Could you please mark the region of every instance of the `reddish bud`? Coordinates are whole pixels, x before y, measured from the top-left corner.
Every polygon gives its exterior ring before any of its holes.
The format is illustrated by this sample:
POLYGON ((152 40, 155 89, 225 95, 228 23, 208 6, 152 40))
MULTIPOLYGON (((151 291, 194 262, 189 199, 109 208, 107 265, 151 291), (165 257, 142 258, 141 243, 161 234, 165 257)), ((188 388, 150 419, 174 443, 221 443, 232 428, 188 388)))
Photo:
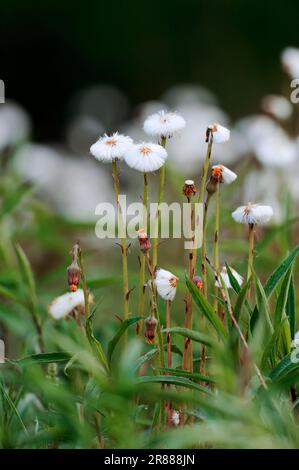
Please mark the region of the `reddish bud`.
POLYGON ((80 269, 77 262, 76 261, 72 261, 74 262, 69 266, 67 270, 68 276, 68 282, 70 290, 73 292, 77 291, 80 279, 80 269))
POLYGON ((192 278, 192 282, 196 285, 197 288, 201 290, 203 287, 203 282, 200 276, 195 276, 192 278))
POLYGON ((138 238, 140 246, 140 250, 145 254, 151 249, 151 244, 150 239, 149 239, 147 234, 144 229, 140 229, 138 232, 138 238))
POLYGON ((151 316, 150 316, 146 318, 144 322, 145 327, 145 331, 144 335, 148 344, 152 344, 156 334, 157 324, 158 323, 155 317, 151 316))
POLYGON ((196 195, 196 187, 193 180, 186 180, 183 187, 183 193, 187 198, 191 198, 195 193, 196 195))

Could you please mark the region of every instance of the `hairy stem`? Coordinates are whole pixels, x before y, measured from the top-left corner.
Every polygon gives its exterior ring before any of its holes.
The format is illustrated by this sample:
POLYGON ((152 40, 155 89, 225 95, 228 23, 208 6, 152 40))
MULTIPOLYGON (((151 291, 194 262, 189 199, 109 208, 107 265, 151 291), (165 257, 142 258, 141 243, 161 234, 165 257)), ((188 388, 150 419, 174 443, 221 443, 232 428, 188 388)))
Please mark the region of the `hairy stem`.
MULTIPOLYGON (((193 371, 192 343, 189 338, 185 338, 184 341, 183 364, 183 369, 193 371)), ((192 295, 189 291, 187 294, 186 304, 185 327, 192 330, 192 295)), ((189 237, 190 242, 193 236, 192 233, 194 214, 192 206, 191 198, 188 198, 189 225, 189 237)), ((188 262, 189 264, 189 279, 192 281, 194 275, 193 258, 193 249, 191 248, 189 252, 188 262)))
MULTIPOLYGON (((215 201, 215 209, 214 230, 214 267, 217 273, 219 273, 219 229, 220 207, 220 186, 219 181, 216 186, 215 201)), ((218 293, 218 289, 216 286, 215 288, 214 309, 217 314, 218 308, 218 302, 217 297, 218 293)))
POLYGON ((129 294, 128 271, 127 249, 126 234, 126 228, 125 226, 119 199, 120 195, 120 188, 119 177, 118 173, 117 162, 113 160, 112 165, 112 172, 118 212, 118 221, 120 232, 120 238, 122 258, 122 263, 123 285, 123 301, 124 309, 123 316, 125 321, 128 317, 129 311, 129 294))
POLYGON ((203 288, 203 292, 205 297, 207 297, 207 263, 206 259, 207 255, 207 251, 206 242, 207 238, 206 234, 207 224, 207 218, 208 210, 212 194, 208 192, 207 198, 204 205, 203 229, 202 248, 201 252, 202 254, 202 270, 203 288))
MULTIPOLYGON (((155 220, 154 230, 153 245, 153 267, 155 271, 158 263, 158 252, 159 238, 160 216, 161 218, 160 210, 160 206, 163 200, 164 195, 165 179, 165 172, 166 174, 165 164, 160 168, 159 175, 159 181, 158 198, 157 205, 158 203, 157 210, 155 220)), ((166 143, 166 137, 162 137, 160 143, 165 149, 166 143)))
MULTIPOLYGON (((139 304, 139 308, 138 308, 140 316, 144 316, 145 298, 145 270, 146 262, 145 255, 142 254, 140 260, 140 283, 139 304)), ((148 180, 147 175, 148 174, 144 173, 144 178, 143 201, 143 224, 142 228, 147 232, 147 217, 148 195, 148 180)))

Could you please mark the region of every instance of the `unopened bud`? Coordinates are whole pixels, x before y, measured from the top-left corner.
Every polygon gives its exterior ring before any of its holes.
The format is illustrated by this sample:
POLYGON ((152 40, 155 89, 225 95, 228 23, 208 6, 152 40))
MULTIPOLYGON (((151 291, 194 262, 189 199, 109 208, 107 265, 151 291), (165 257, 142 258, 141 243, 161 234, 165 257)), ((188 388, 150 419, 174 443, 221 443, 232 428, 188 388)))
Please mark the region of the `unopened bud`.
POLYGON ((145 327, 145 331, 144 335, 148 344, 152 344, 156 334, 157 324, 158 323, 156 318, 152 316, 150 316, 146 318, 144 322, 145 327))
POLYGON ((69 266, 67 270, 68 276, 68 282, 70 290, 73 292, 77 291, 80 279, 80 269, 78 264, 77 261, 73 261, 71 265, 69 266))
POLYGON ((147 234, 144 229, 140 229, 138 232, 138 238, 140 246, 140 250, 145 254, 151 249, 151 244, 150 239, 149 239, 147 234))
POLYGON ((203 287, 203 282, 200 276, 195 276, 192 278, 192 282, 196 285, 197 288, 201 290, 203 287))
POLYGON ((196 195, 196 187, 193 180, 186 180, 183 187, 183 193, 187 198, 191 198, 195 193, 196 195))

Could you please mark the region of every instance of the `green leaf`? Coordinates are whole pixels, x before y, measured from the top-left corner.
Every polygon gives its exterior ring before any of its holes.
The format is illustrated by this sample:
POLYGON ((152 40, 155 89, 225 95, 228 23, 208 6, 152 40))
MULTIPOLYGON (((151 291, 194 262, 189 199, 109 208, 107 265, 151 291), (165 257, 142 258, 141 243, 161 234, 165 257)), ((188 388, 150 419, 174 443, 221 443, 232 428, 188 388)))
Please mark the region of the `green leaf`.
POLYGON ((16 252, 19 264, 22 277, 24 282, 28 289, 29 294, 32 302, 32 304, 37 305, 36 290, 35 282, 33 273, 28 259, 25 253, 20 245, 16 245, 16 252))
POLYGON ((112 339, 108 344, 108 351, 107 355, 109 366, 111 363, 112 355, 116 346, 121 338, 123 334, 124 334, 128 327, 136 323, 140 320, 144 318, 140 316, 137 317, 129 318, 121 323, 121 325, 114 337, 112 339))
POLYGON ((36 354, 24 357, 19 359, 9 360, 9 362, 23 366, 26 366, 30 364, 39 363, 50 363, 65 362, 69 360, 70 358, 70 354, 63 352, 54 352, 50 353, 36 354))
POLYGON ((223 324, 218 316, 214 311, 213 307, 210 305, 201 292, 192 282, 191 283, 189 279, 186 275, 186 283, 189 290, 190 291, 195 302, 201 311, 213 326, 220 337, 224 340, 227 336, 227 332, 223 324))
POLYGON ((156 348, 154 348, 152 349, 142 356, 136 361, 135 370, 136 371, 145 363, 151 360, 157 355, 158 351, 158 349, 156 348))
POLYGON ((166 384, 170 384, 187 388, 190 388, 207 394, 212 395, 211 391, 207 388, 199 385, 186 378, 166 375, 168 376, 160 375, 162 376, 143 376, 137 378, 135 383, 138 384, 159 383, 166 384))
POLYGON ((289 270, 286 274, 281 285, 280 293, 279 294, 276 304, 275 312, 274 317, 274 324, 275 326, 281 323, 282 318, 285 311, 286 303, 287 303, 289 287, 292 275, 292 269, 289 269, 289 270))
POLYGON ((109 372, 109 367, 107 359, 101 344, 95 337, 93 332, 92 319, 94 315, 93 311, 89 316, 86 321, 86 330, 87 338, 95 354, 99 361, 106 371, 107 372, 109 372))
POLYGON ((292 264, 297 255, 299 251, 299 243, 294 249, 284 260, 272 274, 267 281, 264 287, 265 293, 267 297, 269 297, 282 277, 288 270, 292 264))
POLYGON ((235 277, 228 264, 226 262, 227 275, 228 273, 229 280, 232 287, 234 291, 238 294, 240 293, 241 287, 235 277))
POLYGON ((35 188, 30 185, 27 184, 29 183, 22 183, 21 185, 14 190, 12 194, 5 198, 1 208, 0 217, 0 218, 13 212, 19 206, 20 206, 26 196, 30 195, 34 192, 35 188))
POLYGON ((0 387, 2 395, 5 400, 9 406, 16 417, 18 422, 19 422, 25 434, 28 436, 28 432, 24 423, 14 403, 5 389, 1 382, 0 383, 0 387))
POLYGON ((286 314, 289 322, 291 335, 291 337, 293 340, 295 335, 296 329, 296 295, 294 281, 294 276, 292 275, 290 282, 288 293, 288 296, 285 311, 286 309, 286 314))
POLYGON ((271 372, 269 376, 273 382, 277 382, 282 380, 287 376, 293 372, 296 372, 296 376, 298 374, 297 370, 299 369, 299 358, 295 357, 297 350, 297 355, 298 353, 298 348, 296 348, 290 353, 282 359, 279 363, 271 372))
POLYGON ((261 361, 261 367, 263 370, 267 368, 268 359, 271 363, 272 367, 275 365, 277 358, 277 348, 280 336, 286 320, 286 318, 282 320, 280 324, 276 325, 275 329, 270 339, 266 345, 264 349, 261 361))
MULTIPOLYGON (((182 336, 186 337, 194 341, 208 346, 212 346, 212 339, 206 335, 198 332, 196 331, 181 327, 174 327, 169 329, 170 334, 178 334, 182 336)), ((162 332, 167 332, 167 329, 163 329, 162 332)))
MULTIPOLYGON (((251 279, 249 279, 242 287, 239 292, 235 305, 234 310, 234 314, 237 321, 239 320, 244 304, 245 303, 246 305, 247 300, 247 298, 246 300, 248 290, 251 284, 251 279)), ((250 311, 251 310, 248 304, 247 308, 249 307, 250 311)))
POLYGON ((257 306, 259 317, 260 318, 264 318, 270 334, 272 335, 274 330, 273 325, 271 319, 271 314, 269 305, 267 297, 263 287, 259 279, 256 274, 257 273, 253 273, 254 283, 255 283, 256 299, 257 306))
POLYGON ((159 368, 160 372, 163 372, 168 373, 172 375, 184 377, 193 380, 201 381, 209 383, 215 383, 215 380, 207 376, 197 373, 191 373, 191 372, 179 369, 167 368, 159 368))

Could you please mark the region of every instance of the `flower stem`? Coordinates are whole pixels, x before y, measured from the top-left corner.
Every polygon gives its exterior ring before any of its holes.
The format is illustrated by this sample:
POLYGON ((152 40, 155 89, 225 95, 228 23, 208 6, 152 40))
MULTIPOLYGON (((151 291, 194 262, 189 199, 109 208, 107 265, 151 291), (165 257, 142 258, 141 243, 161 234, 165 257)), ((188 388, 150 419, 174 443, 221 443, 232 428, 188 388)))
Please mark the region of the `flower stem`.
MULTIPOLYGON (((216 186, 215 201, 215 210, 214 231, 214 267, 217 273, 219 273, 219 229, 220 207, 220 186, 219 181, 216 186)), ((215 288, 214 309, 217 313, 218 309, 218 301, 217 299, 218 289, 216 286, 215 288)))
MULTIPOLYGON (((168 300, 166 302, 166 320, 167 340, 167 353, 168 363, 167 361, 168 368, 172 368, 172 362, 171 341, 170 331, 171 323, 171 318, 170 314, 171 302, 172 301, 168 300)), ((170 425, 171 424, 172 412, 171 414, 172 406, 171 401, 168 401, 167 405, 168 415, 168 424, 170 425)), ((170 385, 167 387, 170 388, 170 385)))
MULTIPOLYGON (((208 144, 204 163, 202 171, 202 174, 200 184, 200 189, 198 199, 198 203, 203 205, 204 201, 204 197, 207 179, 208 172, 211 158, 212 147, 213 143, 213 138, 211 133, 208 144)), ((193 262, 194 272, 195 272, 197 253, 196 248, 194 248, 193 253, 193 262)))
POLYGON ((205 297, 207 297, 207 263, 206 259, 207 255, 206 238, 207 220, 208 209, 212 195, 213 194, 209 193, 208 193, 204 206, 203 228, 202 248, 201 253, 202 251, 202 268, 203 288, 203 292, 205 297))
POLYGON ((84 295, 84 301, 85 315, 87 319, 90 315, 89 293, 89 292, 87 284, 86 276, 84 263, 82 251, 80 247, 78 249, 78 258, 82 283, 82 287, 84 295))
MULTIPOLYGON (((189 338, 185 338, 184 341, 183 366, 183 370, 190 370, 192 373, 193 367, 192 343, 189 338)), ((192 295, 189 291, 187 294, 186 304, 185 327, 192 330, 192 295)), ((188 198, 189 225, 189 238, 191 242, 192 236, 192 230, 193 224, 194 214, 192 206, 191 198, 188 198)), ((193 258, 193 249, 191 248, 189 252, 189 258, 188 256, 189 266, 189 279, 192 281, 194 275, 193 258)))
POLYGON ((249 224, 249 241, 248 260, 247 279, 248 281, 250 277, 251 277, 253 269, 253 265, 254 245, 254 239, 255 237, 254 224, 249 224))
MULTIPOLYGON (((160 206, 163 200, 164 195, 165 179, 165 172, 166 174, 165 164, 160 168, 159 175, 159 182, 157 208, 155 223, 154 229, 153 246, 153 267, 155 271, 158 261, 158 252, 159 238, 160 216, 160 206)), ((161 144, 165 149, 166 143, 166 137, 162 137, 160 142, 160 146, 161 144)))
MULTIPOLYGON (((140 264, 140 283, 139 304, 139 308, 138 308, 140 316, 144 316, 145 298, 145 270, 146 262, 145 255, 141 253, 140 264)), ((143 201, 143 224, 142 228, 147 232, 147 217, 148 195, 148 182, 147 173, 144 173, 144 178, 143 201)), ((141 329, 139 323, 138 324, 138 330, 140 333, 141 329)))
POLYGON ((118 222, 120 230, 120 238, 122 257, 122 262, 123 284, 123 294, 124 310, 123 314, 124 320, 128 319, 129 309, 129 295, 128 272, 127 251, 126 232, 126 228, 125 226, 119 199, 120 195, 120 188, 119 177, 118 173, 117 162, 113 160, 112 165, 112 172, 118 212, 118 222))

